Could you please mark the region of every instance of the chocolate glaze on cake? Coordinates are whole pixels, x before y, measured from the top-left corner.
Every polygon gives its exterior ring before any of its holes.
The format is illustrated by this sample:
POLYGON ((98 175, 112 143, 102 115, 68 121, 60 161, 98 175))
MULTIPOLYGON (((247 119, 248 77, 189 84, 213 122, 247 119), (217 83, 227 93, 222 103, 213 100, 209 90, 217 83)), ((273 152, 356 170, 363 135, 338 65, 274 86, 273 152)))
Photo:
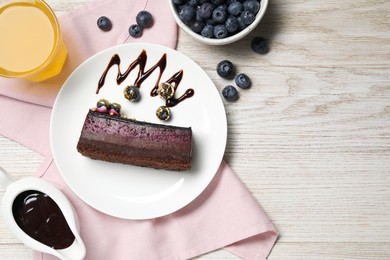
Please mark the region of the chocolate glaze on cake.
POLYGON ((154 168, 178 171, 183 171, 191 169, 192 151, 192 132, 191 127, 181 127, 143 122, 111 115, 90 110, 87 115, 84 123, 79 141, 77 145, 77 150, 83 155, 94 159, 154 168))

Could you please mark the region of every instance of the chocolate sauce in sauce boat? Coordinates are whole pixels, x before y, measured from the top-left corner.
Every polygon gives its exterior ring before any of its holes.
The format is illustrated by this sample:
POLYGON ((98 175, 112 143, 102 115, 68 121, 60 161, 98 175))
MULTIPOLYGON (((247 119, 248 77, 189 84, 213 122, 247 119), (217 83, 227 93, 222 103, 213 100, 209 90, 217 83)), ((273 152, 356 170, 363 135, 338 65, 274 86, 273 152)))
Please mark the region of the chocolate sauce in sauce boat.
MULTIPOLYGON (((122 73, 120 69, 121 60, 118 54, 114 54, 108 64, 101 77, 100 78, 96 92, 97 95, 103 86, 104 86, 106 78, 108 72, 112 67, 116 65, 118 70, 116 81, 119 86, 122 83, 134 69, 138 67, 138 74, 135 80, 133 85, 140 88, 144 81, 157 69, 159 69, 158 77, 156 82, 149 95, 152 97, 158 96, 157 90, 162 76, 167 65, 167 55, 164 53, 158 62, 151 67, 145 71, 145 68, 147 60, 147 54, 144 49, 140 54, 129 66, 126 71, 122 73)), ((173 107, 190 97, 194 96, 195 92, 192 88, 187 89, 183 95, 177 98, 173 97, 166 99, 166 107, 173 107)), ((178 88, 183 77, 183 70, 180 70, 170 77, 166 82, 172 84, 175 90, 178 88)))
POLYGON ((28 190, 19 194, 15 199, 12 206, 12 210, 14 218, 19 227, 29 236, 50 247, 56 249, 64 249, 72 245, 75 239, 75 237, 70 228, 61 210, 51 197, 46 194, 36 190, 28 190))
POLYGON ((0 167, 0 185, 6 189, 2 201, 1 209, 4 220, 11 232, 25 245, 37 251, 53 255, 61 259, 77 260, 85 258, 86 252, 86 248, 79 234, 79 230, 78 217, 73 207, 64 194, 52 184, 46 181, 36 177, 27 177, 14 181, 6 171, 0 167))

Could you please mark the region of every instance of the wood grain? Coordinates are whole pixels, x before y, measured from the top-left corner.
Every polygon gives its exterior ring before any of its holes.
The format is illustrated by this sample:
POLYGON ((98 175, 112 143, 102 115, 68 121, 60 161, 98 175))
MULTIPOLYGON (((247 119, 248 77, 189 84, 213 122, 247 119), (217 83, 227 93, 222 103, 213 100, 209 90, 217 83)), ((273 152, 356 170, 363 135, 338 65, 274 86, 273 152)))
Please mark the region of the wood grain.
MULTIPOLYGON (((223 59, 229 59, 234 63, 238 72, 244 72, 251 77, 254 86, 247 90, 239 90, 240 98, 237 102, 224 102, 228 120, 228 140, 225 158, 272 219, 281 236, 268 259, 390 259, 390 46, 390 1, 368 0, 323 1, 317 0, 271 0, 266 15, 254 32, 239 42, 226 46, 206 46, 194 41, 182 31, 179 32, 178 50, 196 61, 206 72, 214 82, 219 91, 233 80, 220 79, 215 70, 216 64, 223 59), (250 40, 256 36, 262 36, 269 40, 270 52, 266 55, 255 54, 250 48, 250 40)), ((0 165, 19 177, 32 174, 42 160, 41 156, 5 138, 0 136, 0 165)), ((0 259, 9 259, 15 255, 20 259, 31 259, 31 252, 11 236, 0 218, 0 259)), ((47 2, 60 14, 89 0, 52 0, 47 2)), ((197 258, 202 259, 239 259, 223 249, 197 258)))

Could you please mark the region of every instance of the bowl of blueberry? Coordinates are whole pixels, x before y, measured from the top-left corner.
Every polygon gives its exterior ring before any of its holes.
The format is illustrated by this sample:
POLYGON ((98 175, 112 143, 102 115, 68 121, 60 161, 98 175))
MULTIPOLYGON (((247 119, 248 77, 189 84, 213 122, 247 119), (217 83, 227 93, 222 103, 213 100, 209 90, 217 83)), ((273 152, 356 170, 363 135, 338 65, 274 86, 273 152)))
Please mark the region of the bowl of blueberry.
POLYGON ((198 41, 206 44, 215 45, 223 45, 231 43, 241 39, 247 35, 259 24, 265 13, 268 4, 268 0, 169 0, 172 13, 179 27, 198 41))

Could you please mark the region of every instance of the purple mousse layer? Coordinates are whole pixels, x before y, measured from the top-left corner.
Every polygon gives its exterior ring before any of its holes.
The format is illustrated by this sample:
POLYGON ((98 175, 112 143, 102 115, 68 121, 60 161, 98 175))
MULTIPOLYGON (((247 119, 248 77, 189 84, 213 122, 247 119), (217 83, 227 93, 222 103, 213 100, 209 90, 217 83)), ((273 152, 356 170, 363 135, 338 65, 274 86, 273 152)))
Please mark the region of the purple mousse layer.
POLYGON ((86 117, 77 146, 77 150, 84 156, 94 159, 154 168, 178 171, 184 171, 191 169, 192 151, 192 132, 191 127, 179 127, 142 122, 131 119, 123 118, 90 110, 86 117))

